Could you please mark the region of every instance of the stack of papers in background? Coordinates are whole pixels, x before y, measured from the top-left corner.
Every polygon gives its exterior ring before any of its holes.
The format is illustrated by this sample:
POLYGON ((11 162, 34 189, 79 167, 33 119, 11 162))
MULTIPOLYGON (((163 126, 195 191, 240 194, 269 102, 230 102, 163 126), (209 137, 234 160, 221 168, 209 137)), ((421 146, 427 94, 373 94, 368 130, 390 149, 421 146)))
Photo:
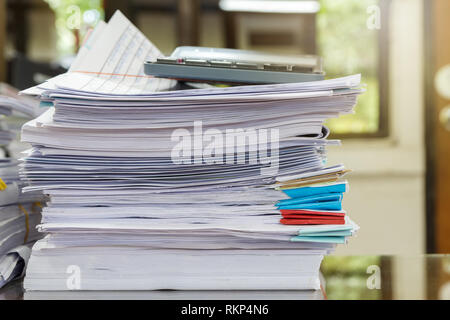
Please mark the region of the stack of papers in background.
POLYGON ((5 83, 0 83, 0 113, 9 116, 18 113, 22 114, 32 119, 41 114, 45 111, 45 108, 41 108, 39 105, 39 100, 30 97, 18 95, 19 91, 15 88, 5 83))
POLYGON ((345 230, 344 238, 354 233, 358 228, 346 215, 344 222, 318 230, 316 225, 287 225, 280 223, 280 214, 275 205, 282 195, 279 183, 288 181, 287 186, 295 185, 301 177, 324 182, 324 172, 344 175, 344 167, 325 167, 325 147, 340 142, 326 139, 329 131, 321 125, 326 119, 351 112, 359 94, 360 76, 306 83, 177 90, 175 81, 148 77, 143 74, 143 61, 157 57, 161 53, 118 11, 107 24, 101 23, 91 35, 97 40, 82 48, 70 71, 24 93, 39 95, 42 100, 54 104, 53 108, 23 127, 22 139, 34 147, 25 154, 21 178, 29 184, 25 191, 42 191, 50 196, 39 229, 49 234, 34 246, 24 284, 26 290, 137 290, 170 289, 212 290, 229 289, 319 289, 319 266, 324 254, 331 252, 338 241, 329 241, 333 231, 345 230), (226 132, 241 132, 250 129, 248 140, 240 140, 243 135, 231 136, 236 150, 221 152, 220 148, 228 145, 226 132), (329 231, 324 241, 298 241, 302 235, 329 231))
POLYGON ((28 119, 32 119, 41 114, 46 109, 42 108, 39 108, 39 100, 24 96, 18 96, 18 90, 5 83, 0 83, 0 146, 5 146, 11 143, 17 136, 17 132, 15 132, 14 128, 9 128, 6 117, 15 116, 24 117, 28 119))
POLYGON ((36 225, 40 222, 41 218, 40 212, 41 210, 42 192, 32 192, 22 193, 23 183, 19 181, 18 168, 18 164, 17 160, 7 159, 0 159, 0 174, 3 178, 0 193, 0 257, 6 254, 16 247, 25 243, 34 241, 41 236, 36 229, 36 225))
MULTIPOLYGON (((22 193, 24 183, 19 180, 19 160, 11 158, 4 158, 0 160, 0 287, 13 280, 23 275, 27 263, 31 252, 30 248, 32 243, 37 239, 41 238, 41 234, 36 230, 36 225, 41 221, 41 203, 43 196, 42 191, 22 193)), ((17 90, 5 84, 0 84, 0 113, 4 115, 2 122, 9 121, 11 116, 15 116, 17 113, 18 118, 25 118, 24 122, 39 115, 43 110, 39 108, 39 100, 34 99, 17 95, 17 90)), ((0 131, 0 143, 7 149, 9 144, 17 135, 14 131, 0 131), (6 132, 9 138, 6 140, 2 138, 6 132)))
POLYGON ((1 288, 8 283, 23 276, 25 272, 27 263, 31 253, 31 248, 25 245, 21 245, 16 247, 8 252, 7 254, 0 256, 0 288, 1 288))

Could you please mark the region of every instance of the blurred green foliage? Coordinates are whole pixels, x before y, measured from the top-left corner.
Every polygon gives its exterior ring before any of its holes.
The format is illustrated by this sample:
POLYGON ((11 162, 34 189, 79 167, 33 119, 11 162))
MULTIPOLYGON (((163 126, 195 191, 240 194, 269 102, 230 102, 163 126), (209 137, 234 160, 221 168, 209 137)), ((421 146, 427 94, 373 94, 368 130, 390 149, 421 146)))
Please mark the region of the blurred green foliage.
POLYGON ((98 21, 103 20, 104 14, 102 0, 43 0, 48 3, 50 7, 55 13, 55 23, 58 36, 58 42, 57 44, 60 55, 63 55, 76 53, 77 48, 75 46, 75 35, 77 32, 81 40, 89 28, 95 26, 98 21))
POLYGON ((370 30, 367 26, 367 21, 371 14, 366 11, 369 6, 378 4, 378 0, 320 0, 321 8, 317 18, 318 43, 319 53, 324 59, 324 68, 327 74, 327 78, 331 78, 358 73, 362 73, 362 83, 365 83, 367 92, 360 96, 357 107, 355 109, 355 114, 342 116, 338 119, 333 119, 327 122, 333 133, 341 134, 356 133, 375 133, 379 127, 379 114, 378 67, 378 30, 370 30))
POLYGON ((361 299, 365 300, 380 299, 382 298, 382 292, 378 289, 369 289, 367 286, 367 280, 370 275, 372 275, 367 273, 367 268, 372 265, 380 266, 380 256, 326 256, 323 261, 321 267, 321 271, 325 279, 326 287, 326 291, 328 299, 361 299))

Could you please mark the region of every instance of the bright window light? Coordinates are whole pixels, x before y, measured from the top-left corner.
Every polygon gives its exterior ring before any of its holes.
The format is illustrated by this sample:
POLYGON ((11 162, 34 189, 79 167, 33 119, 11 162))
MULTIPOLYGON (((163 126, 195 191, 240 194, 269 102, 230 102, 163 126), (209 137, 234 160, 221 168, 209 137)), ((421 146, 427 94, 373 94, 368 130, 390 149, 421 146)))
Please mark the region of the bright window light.
POLYGON ((249 12, 272 13, 317 13, 320 9, 320 4, 316 1, 294 1, 282 0, 278 1, 258 0, 222 0, 219 2, 219 6, 223 11, 242 12, 249 12))

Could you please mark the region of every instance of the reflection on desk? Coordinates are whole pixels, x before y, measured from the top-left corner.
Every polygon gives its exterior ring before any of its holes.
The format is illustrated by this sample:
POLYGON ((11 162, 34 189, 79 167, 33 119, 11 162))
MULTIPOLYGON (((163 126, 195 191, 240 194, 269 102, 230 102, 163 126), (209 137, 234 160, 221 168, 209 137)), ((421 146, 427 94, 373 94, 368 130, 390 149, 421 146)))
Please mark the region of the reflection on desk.
POLYGON ((361 299, 390 300, 417 299, 421 300, 428 299, 437 299, 450 300, 450 255, 421 255, 419 256, 329 256, 324 259, 321 268, 322 273, 325 279, 325 289, 328 299, 361 299))
POLYGON ((279 299, 286 300, 346 299, 450 299, 450 255, 424 255, 420 256, 327 256, 322 263, 323 285, 325 292, 317 291, 172 291, 168 290, 160 291, 77 291, 55 292, 23 292, 22 281, 15 281, 0 290, 0 299, 153 299, 157 300, 170 299, 177 300, 181 299, 192 300, 262 300, 266 299, 275 300, 279 299))

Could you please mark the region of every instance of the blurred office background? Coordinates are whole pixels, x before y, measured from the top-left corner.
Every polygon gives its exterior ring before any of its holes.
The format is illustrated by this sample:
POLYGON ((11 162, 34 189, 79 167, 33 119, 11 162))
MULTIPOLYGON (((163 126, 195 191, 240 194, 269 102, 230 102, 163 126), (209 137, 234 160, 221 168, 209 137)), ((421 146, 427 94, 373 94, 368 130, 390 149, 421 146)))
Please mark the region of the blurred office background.
MULTIPOLYGON (((194 45, 264 50, 283 53, 318 54, 323 57, 327 78, 361 72, 368 91, 360 98, 355 114, 328 122, 335 137, 343 140, 343 147, 329 149, 329 162, 341 161, 354 171, 349 177, 350 191, 345 198, 345 208, 361 226, 358 236, 347 245, 338 247, 337 255, 416 255, 426 253, 450 253, 450 132, 445 128, 450 104, 450 68, 445 68, 450 62, 450 0, 294 0, 280 1, 258 0, 102 0, 0 0, 0 80, 22 89, 65 71, 87 32, 101 19, 108 19, 118 8, 137 25, 148 38, 167 55, 178 45, 194 45)), ((359 269, 365 274, 365 266, 380 258, 369 257, 360 264, 346 267, 359 269)), ((345 260, 330 260, 324 265, 332 274, 336 267, 333 263, 345 265, 345 260)), ((420 274, 421 265, 411 265, 411 271, 420 274)))

